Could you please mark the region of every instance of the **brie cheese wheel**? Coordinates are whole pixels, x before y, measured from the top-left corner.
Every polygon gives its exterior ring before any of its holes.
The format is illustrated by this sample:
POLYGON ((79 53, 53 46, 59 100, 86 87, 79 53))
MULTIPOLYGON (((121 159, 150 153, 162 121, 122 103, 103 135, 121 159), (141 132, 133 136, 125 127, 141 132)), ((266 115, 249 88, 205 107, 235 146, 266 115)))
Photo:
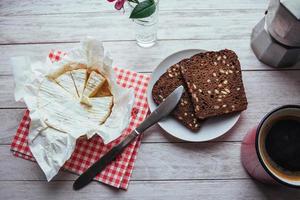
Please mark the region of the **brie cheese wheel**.
POLYGON ((71 74, 74 82, 75 84, 76 89, 79 96, 80 97, 82 96, 84 89, 86 81, 87 75, 87 70, 85 69, 76 69, 78 70, 74 70, 70 71, 71 74))
POLYGON ((70 72, 67 72, 61 75, 57 78, 55 79, 58 84, 62 87, 68 92, 74 96, 74 97, 78 98, 79 96, 77 92, 76 87, 75 87, 73 79, 70 72))
MULTIPOLYGON (((64 89, 54 82, 46 79, 41 83, 38 98, 38 102, 37 102, 41 120, 48 126, 54 129, 58 130, 62 132, 69 132, 71 133, 74 126, 74 122, 76 119, 76 123, 82 123, 86 121, 82 116, 77 116, 75 115, 73 106, 78 104, 78 100, 77 100, 70 94, 64 90, 64 89)), ((77 135, 77 130, 76 133, 77 135)))
MULTIPOLYGON (((55 81, 47 78, 44 79, 40 86, 38 96, 37 105, 42 122, 50 128, 63 132, 68 133, 77 138, 91 130, 97 130, 101 124, 103 124, 110 115, 113 104, 113 97, 111 96, 96 97, 90 98, 86 97, 89 105, 82 104, 78 98, 73 98, 76 91, 76 87, 84 91, 86 80, 82 77, 86 77, 86 70, 83 69, 67 72, 58 77, 55 81), (74 74, 77 78, 72 77, 74 74)), ((90 81, 90 87, 86 91, 98 92, 100 81, 105 82, 105 78, 102 76, 93 75, 93 77, 97 76, 96 80, 99 80, 99 82, 95 81, 90 81), (92 83, 94 83, 97 82, 94 87, 92 83)))
POLYGON ((74 99, 70 93, 69 93, 60 86, 53 81, 50 80, 46 78, 46 80, 45 78, 41 84, 40 83, 38 98, 38 108, 42 108, 46 106, 52 102, 52 101, 60 103, 66 100, 73 99, 74 99))

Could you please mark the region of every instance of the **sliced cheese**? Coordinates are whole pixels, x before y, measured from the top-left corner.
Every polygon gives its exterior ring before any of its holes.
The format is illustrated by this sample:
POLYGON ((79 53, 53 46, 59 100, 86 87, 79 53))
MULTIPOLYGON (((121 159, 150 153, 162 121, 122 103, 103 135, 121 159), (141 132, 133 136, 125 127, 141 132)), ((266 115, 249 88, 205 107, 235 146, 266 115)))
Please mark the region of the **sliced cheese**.
POLYGON ((67 72, 61 75, 57 78, 55 79, 58 84, 62 87, 68 92, 74 96, 74 97, 78 98, 79 96, 77 92, 76 87, 75 87, 73 79, 70 72, 67 72))
POLYGON ((100 74, 99 74, 94 71, 93 70, 90 74, 85 86, 83 93, 80 99, 80 102, 89 106, 91 106, 91 104, 89 101, 89 97, 90 97, 94 96, 104 83, 105 82, 105 78, 100 74))
POLYGON ((90 106, 85 109, 84 109, 87 113, 87 115, 86 115, 90 120, 99 124, 100 124, 104 123, 109 116, 111 112, 111 110, 113 103, 113 97, 111 96, 109 97, 104 97, 90 98, 89 100, 90 106))
POLYGON ((74 98, 71 94, 55 82, 47 79, 45 79, 40 86, 38 97, 38 108, 41 119, 47 126, 56 130, 66 133, 68 133, 77 138, 86 133, 87 130, 95 130, 103 123, 104 123, 111 113, 111 109, 113 105, 113 96, 104 97, 100 97, 88 98, 91 106, 87 106, 79 102, 79 99, 74 98))
POLYGON ((83 96, 90 97, 94 96, 97 92, 100 87, 104 84, 105 80, 105 78, 100 74, 94 71, 92 71, 89 76, 88 80, 87 80, 85 88, 83 94, 83 96))
POLYGON ((77 100, 56 83, 47 79, 45 79, 41 84, 39 92, 38 101, 38 106, 40 114, 41 119, 50 127, 63 132, 67 132, 70 131, 73 123, 72 120, 72 111, 69 109, 79 100, 77 100))
POLYGON ((39 89, 38 100, 38 106, 39 108, 45 106, 45 105, 50 103, 54 100, 59 103, 65 101, 65 100, 74 99, 72 95, 65 90, 55 82, 48 79, 44 79, 41 84, 39 89))
POLYGON ((55 79, 66 72, 69 71, 80 69, 87 69, 87 66, 84 64, 80 63, 76 63, 70 62, 72 63, 69 63, 65 65, 57 70, 54 71, 49 74, 48 75, 49 78, 54 79, 55 79))
POLYGON ((79 96, 81 99, 81 97, 83 93, 86 81, 87 75, 87 70, 85 69, 76 69, 78 70, 74 70, 70 71, 74 82, 75 84, 76 89, 79 96))

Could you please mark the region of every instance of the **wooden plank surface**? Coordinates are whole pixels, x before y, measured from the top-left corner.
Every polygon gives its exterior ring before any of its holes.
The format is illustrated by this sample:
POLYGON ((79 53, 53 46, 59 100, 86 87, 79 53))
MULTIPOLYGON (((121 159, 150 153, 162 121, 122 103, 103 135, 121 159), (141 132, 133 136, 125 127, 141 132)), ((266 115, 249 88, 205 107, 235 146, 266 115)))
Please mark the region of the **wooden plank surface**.
MULTIPOLYGON (((234 179, 249 178, 242 166, 240 160, 240 142, 209 142, 207 143, 190 144, 188 143, 176 143, 172 144, 166 143, 144 143, 139 150, 139 156, 135 165, 135 169, 131 180, 171 180, 204 179, 234 179)), ((0 146, 1 161, 0 180, 45 180, 44 176, 37 164, 30 161, 25 161, 22 159, 14 158, 9 150, 9 145, 0 146)), ((63 172, 62 176, 57 176, 55 180, 74 180, 74 176, 66 176, 63 172)))
POLYGON ((197 199, 214 200, 225 200, 223 199, 238 200, 296 200, 300 198, 299 190, 285 188, 274 186, 272 187, 257 183, 251 180, 226 180, 222 181, 208 180, 188 180, 184 181, 132 181, 130 186, 127 192, 114 189, 97 183, 93 183, 87 187, 78 192, 73 191, 71 186, 72 182, 68 181, 54 181, 49 183, 38 181, 0 181, 0 190, 1 198, 6 199, 20 199, 24 200, 41 199, 49 198, 50 199, 68 199, 77 200, 87 199, 91 200, 108 199, 112 200, 119 199, 125 200, 134 199, 140 199, 147 200, 160 199, 171 200, 178 199, 193 200, 197 199))
POLYGON ((0 111, 1 121, 6 123, 2 123, 0 127, 0 145, 3 144, 11 144, 12 139, 15 134, 19 124, 22 118, 24 113, 24 109, 0 109, 0 111))
MULTIPOLYGON (((114 66, 116 66, 133 70, 140 72, 152 72, 160 62, 168 56, 175 52, 186 49, 194 49, 217 50, 226 48, 234 50, 238 54, 243 70, 277 70, 262 63, 256 58, 250 47, 250 43, 249 39, 234 39, 225 40, 215 39, 213 40, 175 40, 167 41, 163 40, 158 42, 153 48, 143 49, 136 45, 136 41, 130 41, 104 42, 104 47, 109 51, 114 62, 114 66), (125 51, 120 51, 120 47, 127 47, 125 51)), ((0 58, 0 75, 12 75, 12 67, 10 61, 10 57, 21 56, 30 56, 34 60, 45 60, 46 57, 51 49, 61 50, 66 52, 75 47, 79 47, 79 43, 59 43, 55 44, 36 44, 14 45, 0 45, 0 51, 2 55, 0 58)), ((291 69, 300 69, 300 64, 291 69)))
MULTIPOLYGON (((79 41, 88 34, 101 40, 131 40, 135 39, 133 23, 124 16, 113 13, 107 13, 104 15, 100 13, 83 13, 79 14, 74 14, 33 15, 19 16, 0 16, 0 44, 25 43, 35 43, 70 42, 79 41)), ((236 39, 234 38, 244 39, 249 38, 252 29, 263 16, 263 10, 218 10, 218 12, 213 12, 210 10, 193 10, 188 12, 182 11, 164 11, 160 12, 160 17, 158 35, 159 39, 222 39, 236 39)))
POLYGON ((91 0, 87 1, 73 0, 58 1, 54 0, 26 0, 22 1, 12 0, 1 0, 0 5, 0 117, 2 122, 0 128, 0 199, 181 199, 201 199, 214 200, 225 199, 250 200, 254 199, 265 200, 300 199, 300 191, 289 188, 264 185, 251 180, 240 163, 240 148, 242 140, 247 131, 253 126, 272 108, 285 104, 300 104, 300 63, 294 68, 278 71, 259 62, 250 49, 250 38, 251 30, 263 16, 268 1, 256 0, 220 0, 200 1, 188 0, 182 1, 160 0, 160 19, 158 35, 159 40, 157 45, 149 49, 142 49, 135 44, 133 24, 128 18, 128 13, 117 12, 106 0, 91 0), (120 191, 97 183, 93 183, 79 192, 74 192, 71 187, 73 180, 78 176, 62 171, 52 182, 47 183, 42 172, 36 163, 12 157, 9 146, 25 108, 24 103, 16 103, 13 97, 13 82, 11 66, 9 58, 15 56, 29 56, 44 60, 50 49, 58 49, 66 51, 74 47, 86 34, 104 41, 105 48, 110 51, 116 66, 150 74, 158 64, 167 56, 180 50, 197 48, 211 50, 230 48, 238 53, 242 65, 244 82, 249 103, 249 107, 242 115, 237 125, 224 136, 214 141, 197 144, 180 141, 168 135, 157 126, 152 127, 145 133, 128 192, 120 191))
MULTIPOLYGON (((258 110, 258 108, 267 106, 264 104, 279 105, 285 102, 288 103, 300 103, 298 98, 300 94, 299 85, 300 87, 300 79, 299 81, 300 74, 300 70, 293 71, 287 70, 289 71, 269 71, 271 72, 263 71, 243 71, 243 78, 247 96, 249 103, 249 110, 258 110), (259 95, 261 92, 266 96, 259 95), (286 97, 290 97, 287 100, 286 97)), ((2 89, 0 92, 0 108, 4 108, 25 107, 23 103, 14 101, 14 81, 12 76, 0 76, 0 86, 2 89)))
MULTIPOLYGON (((31 15, 46 14, 69 13, 75 13, 96 12, 101 13, 109 11, 111 12, 114 10, 113 5, 109 3, 105 0, 90 0, 86 1, 74 0, 66 0, 62 1, 50 0, 42 0, 38 1, 32 0, 25 0, 21 1, 15 0, 2 0, 0 3, 0 7, 1 15, 31 15)), ((207 9, 265 9, 268 1, 256 0, 211 0, 204 3, 193 0, 176 1, 160 0, 160 10, 184 10, 207 9)))
MULTIPOLYGON (((220 141, 241 141, 247 131, 253 126, 258 123, 261 118, 269 111, 275 107, 285 104, 300 104, 300 70, 295 71, 247 71, 243 72, 243 77, 247 96, 249 103, 248 109, 242 113, 239 123, 227 134, 223 137, 219 138, 220 141)), ((10 141, 15 132, 12 130, 17 128, 18 123, 17 122, 23 114, 21 111, 15 112, 12 110, 8 109, 0 110, 0 112, 4 119, 17 119, 15 120, 10 120, 0 127, 0 142, 5 143, 10 141)), ((11 76, 3 76, 0 80, 0 86, 6 90, 0 90, 0 106, 4 108, 26 107, 23 103, 16 103, 13 96, 13 81, 11 76)), ((144 142, 156 142, 177 141, 173 138, 162 134, 160 128, 156 127, 145 134, 144 142)))

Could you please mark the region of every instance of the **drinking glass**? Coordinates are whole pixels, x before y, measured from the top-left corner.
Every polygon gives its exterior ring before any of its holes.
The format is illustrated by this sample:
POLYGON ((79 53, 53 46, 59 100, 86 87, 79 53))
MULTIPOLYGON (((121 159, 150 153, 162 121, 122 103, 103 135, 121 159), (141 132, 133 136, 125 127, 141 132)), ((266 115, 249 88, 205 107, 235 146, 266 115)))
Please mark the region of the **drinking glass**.
MULTIPOLYGON (((137 19, 133 19, 134 24, 135 34, 136 41, 138 45, 144 48, 148 48, 154 46, 157 40, 157 36, 159 13, 159 0, 155 0, 156 6, 155 12, 150 16, 145 18, 137 19)), ((133 7, 133 6, 130 2, 129 4, 129 8, 130 7, 132 11, 133 7)))

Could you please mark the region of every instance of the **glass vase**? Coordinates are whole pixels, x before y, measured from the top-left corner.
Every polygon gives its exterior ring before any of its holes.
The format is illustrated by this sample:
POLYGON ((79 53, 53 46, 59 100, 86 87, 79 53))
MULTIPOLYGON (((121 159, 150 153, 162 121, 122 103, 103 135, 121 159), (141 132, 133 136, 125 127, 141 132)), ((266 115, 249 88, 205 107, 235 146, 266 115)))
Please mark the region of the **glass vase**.
MULTIPOLYGON (((139 46, 144 48, 148 48, 154 46, 157 40, 157 36, 159 13, 159 0, 155 0, 156 6, 155 12, 150 16, 149 17, 137 19, 133 19, 134 24, 135 34, 136 41, 139 46)), ((129 2, 129 6, 131 7, 131 11, 133 8, 133 4, 132 6, 129 2)))

